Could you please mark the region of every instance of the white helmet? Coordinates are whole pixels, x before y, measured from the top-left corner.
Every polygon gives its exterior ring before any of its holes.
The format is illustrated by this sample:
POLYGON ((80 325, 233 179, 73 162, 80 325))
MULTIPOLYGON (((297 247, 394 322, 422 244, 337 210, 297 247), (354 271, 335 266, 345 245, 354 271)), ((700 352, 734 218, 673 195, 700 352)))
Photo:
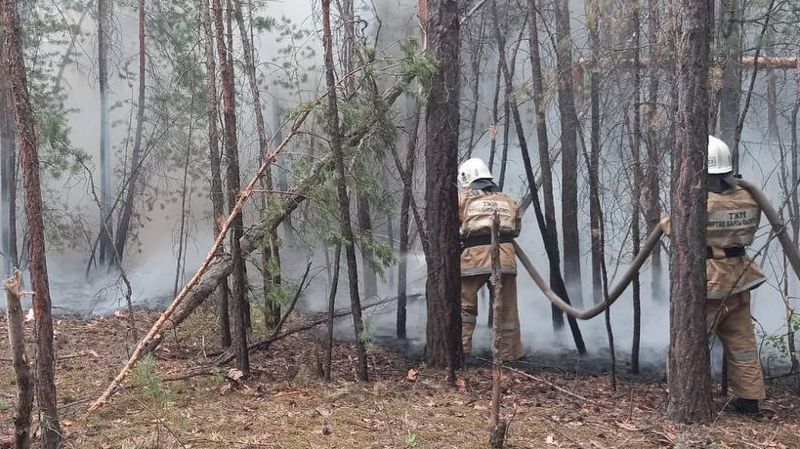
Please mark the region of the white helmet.
POLYGON ((733 171, 731 152, 727 144, 721 140, 713 136, 709 136, 708 151, 708 174, 722 174, 729 173, 733 171))
POLYGON ((462 187, 465 188, 469 187, 472 182, 481 179, 494 179, 484 161, 479 158, 471 158, 464 162, 459 167, 458 180, 462 187))

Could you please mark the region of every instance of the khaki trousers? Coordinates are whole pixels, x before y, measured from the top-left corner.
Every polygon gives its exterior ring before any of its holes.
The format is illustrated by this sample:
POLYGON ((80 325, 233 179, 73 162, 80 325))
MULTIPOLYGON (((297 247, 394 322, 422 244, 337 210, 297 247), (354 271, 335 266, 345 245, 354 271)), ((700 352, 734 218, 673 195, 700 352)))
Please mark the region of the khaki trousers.
POLYGON ((763 375, 758 354, 753 325, 750 310, 750 292, 746 291, 731 296, 724 300, 720 299, 708 299, 706 307, 706 321, 709 334, 715 334, 721 342, 727 357, 727 365, 729 380, 733 394, 738 398, 759 400, 765 398, 765 389, 763 375))
MULTIPOLYGON (((500 331, 498 347, 500 360, 515 360, 524 357, 524 350, 521 342, 520 325, 517 304, 517 298, 516 275, 502 275, 501 310, 500 316, 495 315, 494 319, 498 321, 500 331)), ((461 278, 462 345, 465 354, 470 354, 472 347, 472 339, 477 320, 477 310, 478 290, 490 280, 490 275, 484 275, 466 276, 461 278)))

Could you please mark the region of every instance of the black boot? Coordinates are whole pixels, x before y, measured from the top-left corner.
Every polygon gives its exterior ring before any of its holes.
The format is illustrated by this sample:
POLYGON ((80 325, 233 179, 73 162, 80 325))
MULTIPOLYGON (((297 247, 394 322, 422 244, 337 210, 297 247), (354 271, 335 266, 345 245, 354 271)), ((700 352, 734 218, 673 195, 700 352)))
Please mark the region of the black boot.
POLYGON ((735 398, 731 404, 736 412, 745 416, 756 418, 761 416, 759 407, 758 400, 749 399, 735 398))

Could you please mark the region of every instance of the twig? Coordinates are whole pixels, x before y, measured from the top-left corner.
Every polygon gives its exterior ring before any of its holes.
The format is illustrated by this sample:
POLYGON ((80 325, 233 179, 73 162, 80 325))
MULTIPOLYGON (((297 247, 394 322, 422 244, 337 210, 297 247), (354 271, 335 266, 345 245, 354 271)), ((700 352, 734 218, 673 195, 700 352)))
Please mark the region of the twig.
POLYGON ((514 368, 509 366, 503 366, 503 369, 510 371, 528 378, 535 381, 542 383, 566 395, 578 400, 589 403, 593 404, 597 404, 597 402, 571 392, 548 381, 520 370, 514 368))

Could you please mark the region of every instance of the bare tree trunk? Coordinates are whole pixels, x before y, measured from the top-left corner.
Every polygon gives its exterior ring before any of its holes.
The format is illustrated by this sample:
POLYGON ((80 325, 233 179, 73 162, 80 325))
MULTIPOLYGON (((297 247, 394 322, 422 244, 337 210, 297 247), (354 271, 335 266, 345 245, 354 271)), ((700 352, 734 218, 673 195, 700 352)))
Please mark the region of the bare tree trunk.
POLYGON ((323 367, 323 374, 326 382, 332 382, 332 353, 334 334, 334 327, 335 303, 338 287, 340 269, 341 255, 341 245, 337 245, 334 260, 333 274, 328 301, 328 321, 325 360, 323 367))
MULTIPOLYGON (((647 154, 646 179, 643 185, 643 195, 647 229, 651 230, 657 226, 661 218, 659 174, 661 157, 659 144, 660 138, 657 121, 659 86, 659 70, 654 64, 650 70, 650 80, 648 88, 647 123, 647 154)), ((658 35, 660 27, 659 18, 658 0, 648 0, 649 56, 651 60, 659 59, 659 40, 658 35)), ((661 283, 662 272, 661 249, 658 245, 651 254, 651 295, 658 301, 663 299, 661 283)))
POLYGON ((100 233, 100 240, 99 261, 101 265, 110 264, 113 260, 113 239, 109 232, 113 227, 113 221, 111 213, 112 194, 110 184, 110 146, 109 137, 110 127, 108 93, 108 56, 111 22, 111 6, 109 0, 98 0, 98 70, 100 97, 100 183, 101 188, 100 233))
MULTIPOLYGON (((544 208, 543 220, 547 235, 543 234, 544 242, 553 242, 548 250, 549 270, 549 283, 562 298, 566 296, 566 290, 562 287, 560 291, 558 285, 564 286, 561 271, 560 251, 557 244, 558 238, 558 228, 556 223, 555 214, 552 173, 546 117, 546 104, 544 98, 543 78, 538 33, 538 16, 536 4, 536 0, 528 0, 528 14, 530 15, 531 27, 529 38, 530 55, 532 71, 533 94, 539 158, 544 208)), ((557 307, 551 305, 551 311, 553 323, 556 328, 563 327, 563 315, 557 307)))
MULTIPOLYGON (((244 18, 240 1, 234 1, 234 13, 241 37, 245 63, 245 70, 251 92, 259 145, 259 162, 260 164, 269 150, 269 142, 262 110, 261 97, 257 79, 255 53, 244 18)), ((270 291, 275 283, 273 279, 281 273, 272 273, 270 259, 274 258, 275 262, 280 260, 279 249, 277 241, 277 232, 272 232, 269 238, 269 244, 265 244, 262 250, 262 266, 265 301, 265 323, 274 327, 280 319, 281 315, 280 305, 268 300, 270 291)), ((260 196, 263 213, 268 213, 270 192, 274 189, 271 169, 268 169, 262 181, 262 187, 264 191, 260 196)), ((280 271, 280 265, 276 268, 280 271)))
MULTIPOLYGON (((640 92, 641 88, 640 67, 640 9, 639 0, 631 0, 632 18, 634 63, 633 82, 634 97, 633 106, 633 126, 632 145, 633 173, 632 200, 632 248, 634 257, 640 253, 640 222, 642 174, 641 159, 641 123, 640 92)), ((640 279, 637 271, 632 281, 633 317, 633 331, 631 357, 631 373, 639 374, 639 357, 641 334, 641 296, 640 279)))
POLYGON ((560 113, 562 157, 562 218, 565 278, 566 286, 576 306, 582 306, 580 239, 578 227, 578 215, 577 180, 578 175, 577 160, 577 128, 579 124, 574 102, 572 74, 572 42, 570 34, 570 17, 568 0, 556 0, 555 14, 557 43, 556 47, 558 78, 558 100, 560 113))
POLYGON ((490 152, 488 164, 490 172, 494 172, 494 163, 496 151, 499 119, 499 102, 502 79, 500 64, 499 60, 496 71, 495 87, 492 106, 492 122, 489 129, 490 139, 490 152))
MULTIPOLYGON (((217 126, 218 116, 218 100, 216 76, 216 65, 214 47, 215 43, 211 25, 212 10, 209 0, 201 0, 201 5, 205 38, 206 75, 208 108, 208 135, 211 177, 211 199, 214 218, 213 222, 215 239, 220 230, 220 220, 224 220, 225 212, 224 194, 222 188, 219 138, 217 126)), ((226 348, 231 345, 231 337, 228 292, 228 281, 226 279, 221 281, 215 292, 218 307, 221 347, 226 348)), ((221 256, 224 252, 222 247, 217 250, 217 256, 221 256)))
MULTIPOLYGON (((499 319, 492 325, 492 388, 491 401, 490 424, 491 429, 490 438, 491 447, 502 449, 504 445, 506 424, 500 417, 500 409, 502 398, 502 369, 503 361, 499 358, 501 325, 499 319)), ((491 270, 491 290, 493 298, 493 307, 497 309, 494 313, 499 316, 502 309, 502 274, 500 263, 499 231, 500 225, 498 213, 494 212, 491 233, 491 270)))
MULTIPOLYGON (((552 278, 554 265, 557 268, 554 287, 561 297, 569 304, 569 296, 560 273, 557 258, 556 241, 546 237, 549 233, 544 220, 539 202, 537 185, 534 177, 529 153, 519 110, 513 96, 509 96, 508 100, 510 104, 520 148, 522 154, 525 171, 536 216, 550 264, 552 278)), ((567 317, 576 347, 579 353, 585 353, 586 349, 580 330, 574 317, 567 317)), ((507 92, 513 92, 513 85, 510 71, 505 63, 505 57, 504 46, 499 46, 500 52, 499 58, 501 62, 501 67, 505 80, 507 92)), ((496 8, 496 0, 492 0, 492 8, 496 39, 502 41, 503 37, 500 31, 496 8)))
POLYGON ((408 139, 405 171, 400 175, 404 177, 403 190, 400 212, 400 222, 399 251, 400 259, 398 267, 398 300, 396 326, 397 339, 406 339, 407 274, 409 241, 409 232, 410 218, 409 213, 413 191, 413 175, 415 167, 422 103, 416 102, 408 139))
POLYGON ((473 102, 470 113, 470 128, 469 141, 467 149, 467 157, 471 158, 474 145, 477 125, 477 119, 480 103, 480 88, 481 70, 482 62, 484 62, 484 48, 483 41, 485 34, 485 16, 482 13, 477 40, 473 42, 473 47, 470 52, 470 65, 473 73, 472 98, 473 102))
POLYGON ((427 297, 426 363, 435 368, 447 368, 450 381, 455 383, 455 371, 462 363, 460 304, 460 266, 458 205, 456 184, 458 158, 460 65, 459 56, 459 2, 455 0, 428 0, 427 28, 428 50, 438 63, 438 69, 433 77, 428 99, 426 117, 426 202, 425 215, 426 235, 436 237, 430 239, 426 253, 427 273, 426 293, 427 297))
POLYGON ((128 236, 140 168, 141 151, 145 105, 145 90, 146 86, 145 71, 146 56, 145 37, 145 0, 139 0, 139 26, 138 30, 139 46, 139 76, 137 122, 131 158, 130 180, 127 184, 126 199, 123 204, 115 237, 117 264, 122 264, 124 251, 128 236))
POLYGON ((339 124, 336 83, 334 72, 333 45, 330 17, 330 0, 323 0, 322 3, 326 77, 329 105, 328 116, 331 145, 338 177, 337 186, 340 213, 342 237, 345 245, 345 252, 348 269, 348 275, 350 295, 358 360, 357 367, 358 380, 367 381, 368 377, 364 329, 360 303, 357 266, 354 239, 350 215, 350 201, 347 190, 345 168, 341 133, 339 124))
MULTIPOLYGON (((226 45, 224 35, 223 13, 220 0, 212 0, 216 31, 216 41, 222 80, 223 112, 225 127, 225 155, 227 196, 229 211, 233 211, 240 188, 240 179, 238 159, 238 149, 236 119, 233 88, 234 80, 230 60, 229 49, 226 45)), ((231 256, 233 265, 232 282, 231 308, 233 329, 232 336, 233 350, 236 354, 237 368, 247 376, 250 370, 247 343, 247 337, 245 285, 244 269, 245 259, 240 246, 240 239, 243 234, 242 212, 236 215, 232 223, 230 237, 231 256)))
MULTIPOLYGON (((602 252, 600 231, 602 224, 600 220, 601 208, 599 190, 600 181, 599 176, 601 146, 600 137, 601 130, 600 117, 600 89, 601 77, 597 64, 593 64, 590 73, 591 127, 591 145, 588 170, 589 180, 590 203, 591 243, 591 256, 593 300, 596 305, 604 301, 602 284, 602 252)), ((587 24, 589 32, 589 38, 593 60, 597 61, 600 57, 600 40, 598 31, 599 9, 597 0, 590 0, 588 4, 588 19, 587 24)))
POLYGON ((8 55, 8 64, 11 81, 15 107, 25 198, 25 208, 29 240, 29 268, 32 289, 34 293, 33 302, 36 344, 37 348, 35 370, 37 402, 42 411, 41 423, 43 447, 47 449, 56 449, 60 447, 62 440, 58 416, 55 382, 55 363, 53 339, 53 323, 52 319, 42 212, 42 202, 39 175, 40 168, 34 119, 29 99, 21 40, 22 35, 15 0, 2 0, 2 23, 6 33, 5 37, 8 55))
POLYGON ((706 292, 705 260, 707 213, 706 157, 709 97, 708 86, 709 64, 709 34, 712 11, 711 2, 698 2, 694 0, 675 0, 676 16, 678 103, 675 146, 673 150, 671 232, 673 250, 670 267, 671 298, 670 317, 670 342, 668 386, 670 390, 668 412, 669 418, 679 422, 708 422, 711 417, 711 382, 705 318, 706 292))
POLYGON ((722 140, 733 148, 736 127, 738 122, 741 97, 741 83, 742 69, 739 61, 742 53, 741 46, 741 40, 743 12, 743 3, 738 0, 721 0, 721 5, 719 30, 724 68, 723 69, 722 86, 720 92, 719 121, 722 140))
MULTIPOLYGON (((17 251, 16 208, 17 173, 17 163, 16 154, 17 150, 16 133, 17 132, 14 117, 13 92, 6 64, 0 64, 0 216, 4 220, 0 225, 0 232, 2 236, 2 246, 4 273, 10 274, 14 268, 19 267, 19 261, 17 251)), ((0 61, 7 61, 7 51, 0 39, 0 61)))
POLYGON ((15 429, 14 440, 16 449, 29 449, 31 444, 31 434, 32 410, 34 395, 33 379, 25 350, 25 344, 23 322, 23 312, 21 304, 22 291, 21 286, 21 273, 16 269, 11 277, 5 280, 4 284, 7 310, 9 345, 11 349, 17 388, 17 402, 13 421, 15 429))

